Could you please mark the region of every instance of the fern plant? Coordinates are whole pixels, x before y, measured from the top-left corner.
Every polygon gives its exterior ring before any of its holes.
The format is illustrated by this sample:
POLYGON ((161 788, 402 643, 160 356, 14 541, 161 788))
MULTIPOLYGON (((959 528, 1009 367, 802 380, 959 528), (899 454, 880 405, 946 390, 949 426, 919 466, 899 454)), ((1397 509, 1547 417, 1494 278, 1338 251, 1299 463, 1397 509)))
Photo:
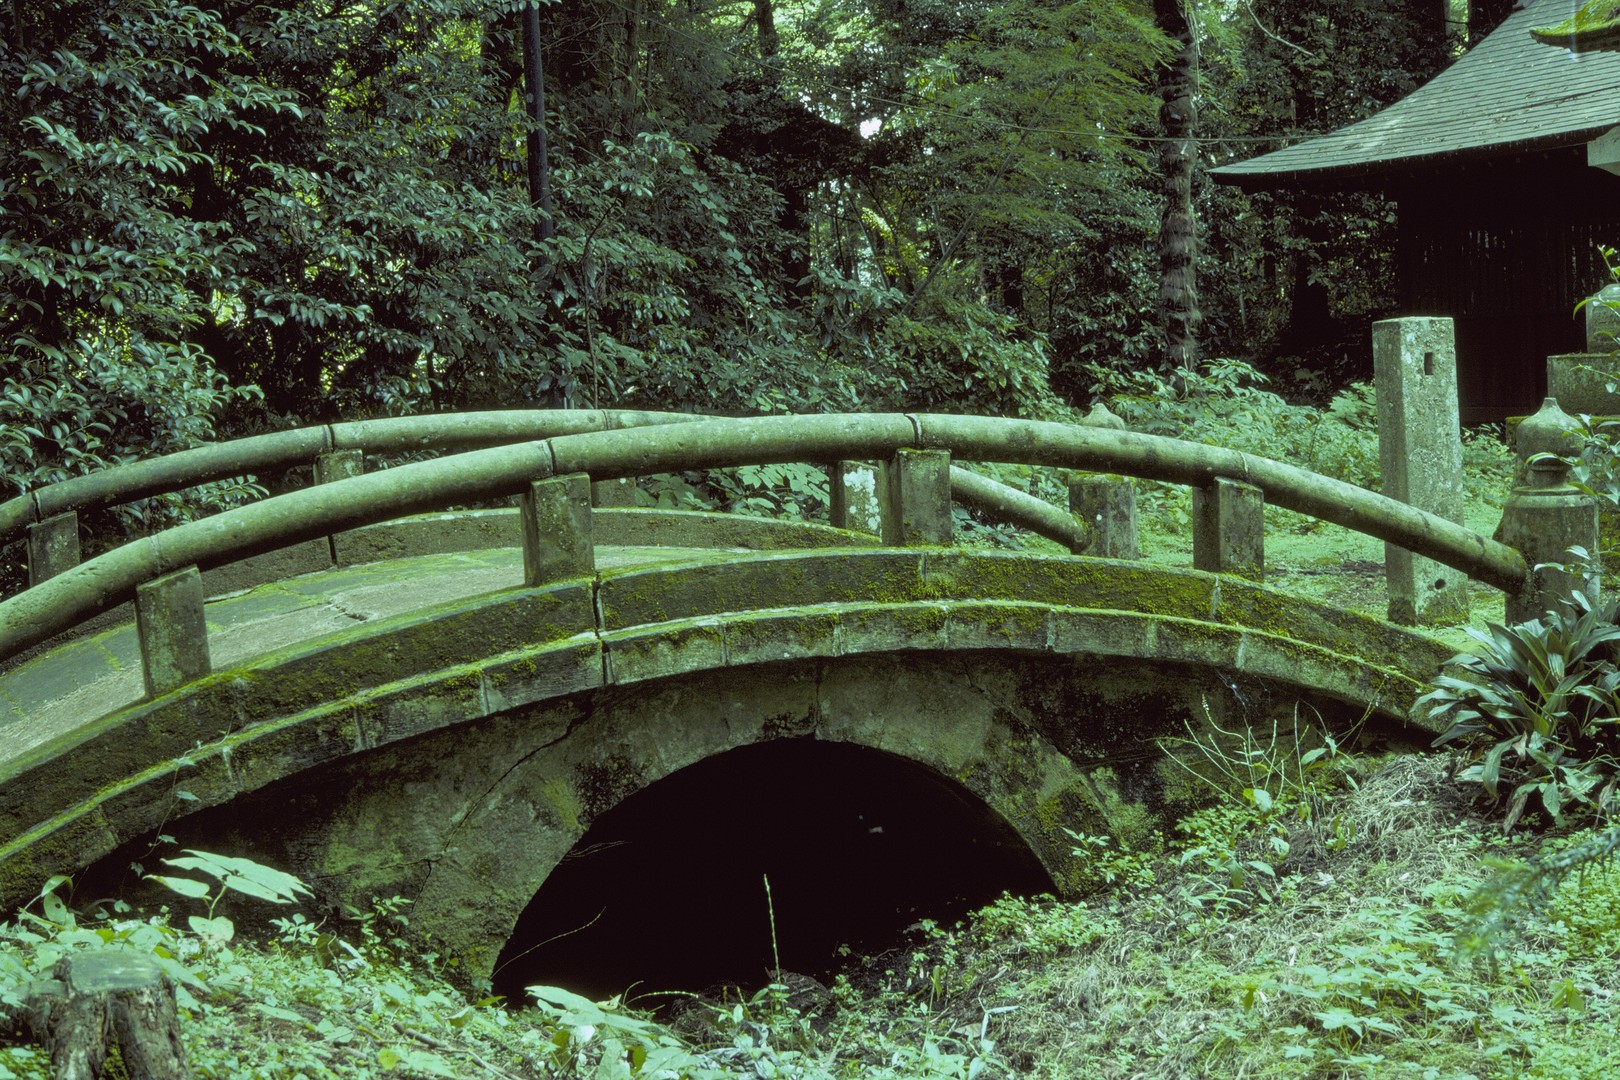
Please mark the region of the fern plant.
POLYGON ((1513 627, 1490 624, 1488 633, 1468 630, 1482 645, 1480 652, 1455 655, 1417 704, 1434 718, 1451 722, 1433 745, 1458 743, 1472 750, 1473 759, 1460 778, 1477 782, 1493 800, 1511 784, 1503 827, 1510 832, 1536 797, 1554 824, 1573 806, 1600 816, 1606 813, 1620 775, 1620 762, 1616 758, 1616 725, 1620 720, 1620 669, 1616 668, 1610 643, 1620 639, 1613 602, 1597 607, 1578 593, 1561 609, 1513 627))

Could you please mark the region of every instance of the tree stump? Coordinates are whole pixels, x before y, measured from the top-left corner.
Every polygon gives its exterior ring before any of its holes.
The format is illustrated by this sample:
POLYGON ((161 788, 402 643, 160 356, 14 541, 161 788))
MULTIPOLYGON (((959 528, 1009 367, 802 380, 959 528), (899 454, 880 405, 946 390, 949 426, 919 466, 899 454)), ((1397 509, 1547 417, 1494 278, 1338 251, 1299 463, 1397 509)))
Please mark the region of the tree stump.
POLYGON ((25 1008, 15 1017, 0 1017, 0 1027, 22 1027, 43 1044, 49 1054, 55 1080, 100 1080, 110 1046, 118 1046, 130 1080, 191 1080, 181 1041, 174 989, 159 965, 149 958, 117 950, 97 950, 62 957, 53 971, 54 978, 32 986, 25 1008))

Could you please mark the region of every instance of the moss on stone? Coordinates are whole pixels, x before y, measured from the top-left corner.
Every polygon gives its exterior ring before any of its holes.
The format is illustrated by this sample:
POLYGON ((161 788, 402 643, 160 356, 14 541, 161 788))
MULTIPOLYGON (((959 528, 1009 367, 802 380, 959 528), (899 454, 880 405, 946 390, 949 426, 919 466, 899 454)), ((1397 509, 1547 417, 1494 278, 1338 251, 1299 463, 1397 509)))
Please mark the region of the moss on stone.
POLYGON ((1620 50, 1620 4, 1613 0, 1588 0, 1564 22, 1552 26, 1531 28, 1531 34, 1536 40, 1545 44, 1566 46, 1577 51, 1620 50))

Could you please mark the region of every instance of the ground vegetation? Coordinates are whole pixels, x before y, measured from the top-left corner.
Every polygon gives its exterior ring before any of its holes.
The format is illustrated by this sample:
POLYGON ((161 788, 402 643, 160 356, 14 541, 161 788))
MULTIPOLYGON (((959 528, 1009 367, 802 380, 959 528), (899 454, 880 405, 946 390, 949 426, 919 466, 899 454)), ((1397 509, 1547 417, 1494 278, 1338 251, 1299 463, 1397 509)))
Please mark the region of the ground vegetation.
MULTIPOLYGON (((1333 1076, 1605 1077, 1620 1059, 1612 1031, 1616 872, 1603 863, 1548 889, 1536 918, 1494 927, 1486 948, 1478 944, 1481 886, 1536 855, 1545 860, 1590 844, 1592 833, 1503 834, 1494 815, 1452 782, 1454 755, 1378 757, 1314 731, 1278 739, 1217 730, 1183 744, 1208 799, 1169 834, 1122 850, 1110 838, 1072 837, 1097 890, 1082 902, 1006 897, 957 927, 920 926, 910 944, 857 963, 828 986, 788 973, 762 989, 648 1000, 589 1001, 560 988, 534 987, 523 1007, 467 995, 409 941, 409 906, 386 898, 340 922, 313 924, 296 909, 297 884, 258 866, 165 849, 150 860, 178 895, 167 910, 138 914, 115 904, 78 908, 61 880, 0 932, 0 1007, 15 1004, 27 983, 70 951, 112 947, 158 958, 177 983, 187 1052, 199 1076, 796 1077, 1333 1076), (269 942, 245 943, 213 903, 236 887, 257 898, 282 900, 269 942)), ((46 1077, 40 1048, 13 1044, 0 1050, 0 1077, 46 1077)))

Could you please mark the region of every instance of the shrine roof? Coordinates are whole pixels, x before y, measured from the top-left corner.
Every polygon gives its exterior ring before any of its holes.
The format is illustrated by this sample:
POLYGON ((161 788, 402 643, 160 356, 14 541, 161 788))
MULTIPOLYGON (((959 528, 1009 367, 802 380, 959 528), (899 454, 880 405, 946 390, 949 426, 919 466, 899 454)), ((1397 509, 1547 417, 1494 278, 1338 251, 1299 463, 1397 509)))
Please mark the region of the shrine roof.
POLYGON ((1442 168, 1453 160, 1489 157, 1582 144, 1620 123, 1620 52, 1579 52, 1538 42, 1530 32, 1568 18, 1571 0, 1531 0, 1471 50, 1416 91, 1365 120, 1296 145, 1211 170, 1215 179, 1252 189, 1285 187, 1308 181, 1333 186, 1360 186, 1368 176, 1442 168))

